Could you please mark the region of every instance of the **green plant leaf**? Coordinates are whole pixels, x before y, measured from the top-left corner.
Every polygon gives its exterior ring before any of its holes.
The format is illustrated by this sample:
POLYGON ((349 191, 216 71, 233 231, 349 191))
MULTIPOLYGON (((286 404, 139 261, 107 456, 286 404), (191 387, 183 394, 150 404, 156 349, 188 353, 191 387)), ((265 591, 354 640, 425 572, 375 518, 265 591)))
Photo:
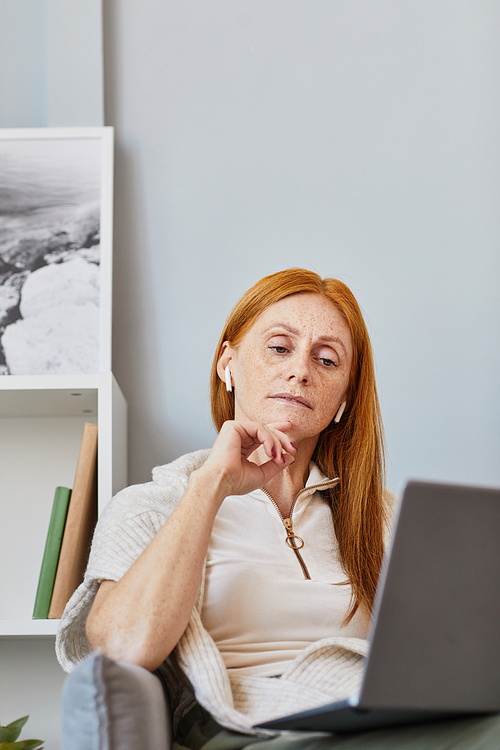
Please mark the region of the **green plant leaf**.
POLYGON ((20 733, 22 728, 26 723, 29 717, 30 716, 26 716, 18 719, 4 727, 5 726, 0 726, 0 743, 6 742, 8 743, 12 743, 16 741, 20 733))
MULTIPOLYGON (((21 727, 0 727, 0 743, 12 743, 17 739, 21 731, 21 727)), ((1 750, 3 750, 2 745, 0 745, 1 750)))
POLYGON ((42 747, 44 741, 36 739, 25 740, 21 741, 15 741, 19 735, 23 726, 25 725, 29 717, 28 715, 15 721, 4 727, 0 725, 0 750, 35 750, 42 747))
POLYGON ((28 715, 14 721, 7 725, 8 728, 15 727, 19 727, 20 729, 25 725, 29 718, 29 715, 28 715))

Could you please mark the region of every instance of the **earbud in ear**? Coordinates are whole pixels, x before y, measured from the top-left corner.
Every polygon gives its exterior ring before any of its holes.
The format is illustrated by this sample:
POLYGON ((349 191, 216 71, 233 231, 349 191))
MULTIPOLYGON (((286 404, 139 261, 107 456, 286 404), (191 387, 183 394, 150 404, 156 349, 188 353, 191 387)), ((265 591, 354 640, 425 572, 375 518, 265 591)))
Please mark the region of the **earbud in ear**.
POLYGON ((345 400, 340 406, 334 418, 334 422, 338 424, 340 421, 346 407, 347 403, 345 400))
POLYGON ((230 371, 229 366, 228 364, 225 369, 225 378, 226 390, 229 392, 233 391, 232 390, 231 375, 230 371))

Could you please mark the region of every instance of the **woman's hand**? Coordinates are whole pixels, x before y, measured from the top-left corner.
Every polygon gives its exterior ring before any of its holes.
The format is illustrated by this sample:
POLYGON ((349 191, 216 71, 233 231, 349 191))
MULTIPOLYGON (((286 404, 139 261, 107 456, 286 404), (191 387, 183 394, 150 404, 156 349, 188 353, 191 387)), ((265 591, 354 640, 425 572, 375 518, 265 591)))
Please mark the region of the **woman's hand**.
POLYGON ((196 472, 197 478, 212 476, 221 489, 223 496, 245 494, 261 487, 282 471, 293 463, 297 449, 285 433, 291 426, 291 421, 277 422, 265 425, 256 422, 231 420, 224 423, 205 464, 196 472), (261 449, 252 462, 250 457, 261 449))

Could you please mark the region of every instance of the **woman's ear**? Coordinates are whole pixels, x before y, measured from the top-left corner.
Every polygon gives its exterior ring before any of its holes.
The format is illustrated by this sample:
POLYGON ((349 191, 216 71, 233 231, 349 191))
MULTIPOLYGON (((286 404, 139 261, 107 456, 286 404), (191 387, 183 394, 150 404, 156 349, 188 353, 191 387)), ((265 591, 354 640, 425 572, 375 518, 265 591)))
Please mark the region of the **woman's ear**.
POLYGON ((226 377, 226 369, 230 364, 232 357, 231 347, 227 341, 225 341, 222 346, 221 351, 217 364, 217 373, 220 379, 225 382, 227 388, 226 377))

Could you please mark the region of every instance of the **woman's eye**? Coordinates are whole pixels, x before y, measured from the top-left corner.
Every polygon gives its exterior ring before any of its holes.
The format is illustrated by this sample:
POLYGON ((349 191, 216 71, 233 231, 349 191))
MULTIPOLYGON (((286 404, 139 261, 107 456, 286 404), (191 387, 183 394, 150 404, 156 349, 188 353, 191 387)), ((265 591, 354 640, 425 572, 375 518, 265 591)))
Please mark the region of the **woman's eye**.
POLYGON ((274 346, 270 346, 270 349, 277 352, 277 353, 282 354, 287 352, 287 348, 284 346, 276 345, 272 345, 274 346))
POLYGON ((328 367, 332 367, 332 366, 336 367, 338 366, 333 360, 326 358, 319 358, 319 361, 323 363, 324 365, 328 367))

